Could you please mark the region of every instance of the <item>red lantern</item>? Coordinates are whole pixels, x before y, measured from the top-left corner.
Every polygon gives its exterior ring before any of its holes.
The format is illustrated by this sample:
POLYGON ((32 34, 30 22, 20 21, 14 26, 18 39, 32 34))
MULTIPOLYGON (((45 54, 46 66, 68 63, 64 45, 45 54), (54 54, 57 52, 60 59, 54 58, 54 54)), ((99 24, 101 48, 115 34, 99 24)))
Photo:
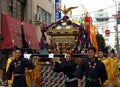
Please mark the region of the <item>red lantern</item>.
POLYGON ((108 30, 105 30, 105 34, 108 35, 110 34, 110 30, 106 29, 108 30))

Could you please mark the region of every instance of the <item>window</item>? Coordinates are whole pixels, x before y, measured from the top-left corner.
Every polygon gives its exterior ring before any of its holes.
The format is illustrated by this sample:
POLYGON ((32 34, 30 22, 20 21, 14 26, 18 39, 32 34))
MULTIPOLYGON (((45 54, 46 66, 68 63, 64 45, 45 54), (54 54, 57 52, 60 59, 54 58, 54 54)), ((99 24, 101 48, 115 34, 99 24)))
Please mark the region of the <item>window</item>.
POLYGON ((99 17, 103 17, 103 14, 99 14, 99 17))
POLYGON ((21 20, 24 20, 24 13, 26 2, 26 0, 9 0, 8 9, 8 14, 13 17, 17 18, 21 20))
POLYGON ((40 21, 41 21, 46 24, 50 24, 51 22, 51 14, 46 11, 40 7, 38 5, 37 7, 37 12, 40 16, 40 21))

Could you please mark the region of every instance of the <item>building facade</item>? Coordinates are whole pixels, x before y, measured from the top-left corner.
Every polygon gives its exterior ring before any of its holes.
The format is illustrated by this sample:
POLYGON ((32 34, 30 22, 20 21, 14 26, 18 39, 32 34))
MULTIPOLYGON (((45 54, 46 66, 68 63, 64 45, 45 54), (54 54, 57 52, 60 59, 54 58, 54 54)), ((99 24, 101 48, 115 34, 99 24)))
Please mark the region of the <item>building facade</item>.
POLYGON ((31 7, 32 5, 32 0, 2 0, 2 13, 6 14, 10 16, 18 19, 22 21, 25 21, 30 23, 32 19, 31 7))
POLYGON ((3 39, 2 42, 2 46, 1 48, 5 50, 6 49, 11 49, 15 46, 19 47, 20 48, 38 49, 39 49, 39 46, 36 33, 34 26, 33 28, 33 23, 32 18, 33 20, 33 14, 31 10, 32 8, 33 3, 31 2, 35 0, 2 0, 2 8, 1 6, 2 12, 1 17, 2 19, 0 20, 2 25, 1 26, 1 31, 3 39), (36 45, 36 46, 34 45, 35 43, 36 45))
POLYGON ((106 45, 110 45, 109 42, 109 35, 107 35, 105 34, 105 30, 109 29, 109 16, 108 12, 103 10, 100 10, 96 12, 95 15, 95 24, 99 33, 102 34, 105 40, 106 45))
POLYGON ((98 25, 98 29, 101 35, 102 34, 106 32, 104 32, 106 28, 107 30, 109 27, 108 23, 107 23, 109 20, 109 16, 107 11, 100 10, 96 12, 95 15, 96 21, 95 19, 96 23, 97 27, 98 25))
MULTIPOLYGON (((4 14, 8 16, 16 19, 20 21, 21 22, 20 24, 24 21, 32 25, 34 25, 37 38, 37 41, 40 42, 41 34, 41 24, 50 25, 48 24, 52 23, 50 22, 55 20, 54 15, 54 0, 2 0, 2 14, 4 14)), ((28 44, 31 44, 31 41, 28 41, 28 44)), ((47 39, 49 43, 49 36, 47 36, 48 39, 47 39)), ((15 41, 12 40, 13 44, 15 41)), ((2 23, 2 20, 1 21, 2 23)))
MULTIPOLYGON (((42 29, 41 24, 49 25, 51 22, 52 21, 54 21, 55 20, 54 13, 55 15, 54 10, 55 6, 54 5, 54 0, 32 0, 32 9, 31 7, 32 11, 32 17, 33 15, 32 20, 32 22, 34 25, 36 29, 37 38, 40 43, 41 31, 41 27, 42 29)), ((49 42, 49 36, 47 36, 47 42, 49 42)))

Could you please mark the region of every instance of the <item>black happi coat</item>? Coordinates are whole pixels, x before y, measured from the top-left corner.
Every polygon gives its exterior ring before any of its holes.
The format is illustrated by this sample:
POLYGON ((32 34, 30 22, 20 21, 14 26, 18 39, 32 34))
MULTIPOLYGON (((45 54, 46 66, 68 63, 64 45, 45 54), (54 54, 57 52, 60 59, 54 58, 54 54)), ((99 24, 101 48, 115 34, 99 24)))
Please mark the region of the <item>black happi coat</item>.
POLYGON ((103 82, 101 83, 106 82, 104 81, 108 79, 107 74, 105 67, 105 65, 100 61, 96 59, 96 60, 92 62, 92 61, 89 60, 91 59, 87 59, 83 61, 82 61, 79 66, 75 73, 75 75, 78 79, 82 79, 85 74, 85 79, 86 77, 85 81, 86 81, 85 85, 86 83, 85 87, 101 87, 100 84, 100 82, 103 82))
POLYGON ((27 87, 26 79, 25 74, 25 68, 31 69, 35 68, 34 67, 33 63, 28 60, 24 58, 21 58, 17 60, 15 59, 13 60, 10 65, 6 74, 6 79, 10 80, 12 76, 12 73, 14 73, 14 75, 17 74, 24 75, 22 76, 14 76, 14 79, 12 87, 27 87))
MULTIPOLYGON (((63 72, 66 80, 66 78, 70 78, 69 79, 75 78, 74 73, 76 69, 76 64, 72 61, 70 62, 63 62, 59 64, 58 62, 55 63, 55 67, 54 67, 53 71, 58 72, 63 72)), ((77 87, 77 79, 76 81, 66 82, 65 83, 65 87, 77 87)))

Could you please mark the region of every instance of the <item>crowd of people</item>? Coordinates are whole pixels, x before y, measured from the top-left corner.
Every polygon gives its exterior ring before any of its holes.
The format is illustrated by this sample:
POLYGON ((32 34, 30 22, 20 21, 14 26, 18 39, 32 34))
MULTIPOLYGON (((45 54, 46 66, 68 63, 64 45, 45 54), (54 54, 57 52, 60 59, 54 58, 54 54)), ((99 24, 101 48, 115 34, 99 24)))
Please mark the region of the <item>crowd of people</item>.
POLYGON ((80 63, 78 67, 76 67, 76 66, 74 62, 73 63, 72 54, 70 53, 68 53, 66 57, 66 62, 62 62, 58 61, 55 63, 55 66, 53 70, 56 72, 64 72, 65 78, 65 87, 118 87, 118 83, 119 69, 118 65, 119 61, 119 58, 115 57, 115 52, 112 48, 111 52, 106 55, 106 53, 104 53, 104 50, 99 50, 96 58, 96 49, 94 47, 90 47, 88 50, 87 55, 88 53, 88 58, 84 60, 81 62, 80 63), (84 84, 82 83, 85 82, 84 84), (76 68, 75 70, 75 66, 76 68))
MULTIPOLYGON (((79 65, 77 65, 74 61, 74 59, 71 52, 67 52, 66 56, 65 61, 61 61, 61 60, 54 61, 54 66, 53 71, 56 72, 62 72, 64 73, 65 83, 65 87, 118 87, 119 67, 118 68, 119 62, 119 57, 118 59, 115 55, 115 51, 113 50, 111 50, 107 55, 103 52, 105 51, 101 49, 97 52, 97 58, 96 55, 96 50, 94 47, 90 47, 85 53, 87 53, 89 57, 81 61, 79 65)), ((31 82, 32 79, 35 87, 39 87, 39 73, 40 64, 37 63, 39 58, 40 57, 37 57, 33 58, 37 60, 37 62, 33 60, 29 60, 25 58, 24 57, 22 54, 22 50, 18 48, 12 51, 12 57, 8 58, 6 68, 5 82, 4 83, 1 79, 1 82, 3 85, 8 84, 9 87, 32 87, 31 82), (36 81, 37 79, 38 81, 36 81)), ((83 52, 82 54, 84 54, 83 52)), ((54 50, 55 52, 55 49, 54 50)))

